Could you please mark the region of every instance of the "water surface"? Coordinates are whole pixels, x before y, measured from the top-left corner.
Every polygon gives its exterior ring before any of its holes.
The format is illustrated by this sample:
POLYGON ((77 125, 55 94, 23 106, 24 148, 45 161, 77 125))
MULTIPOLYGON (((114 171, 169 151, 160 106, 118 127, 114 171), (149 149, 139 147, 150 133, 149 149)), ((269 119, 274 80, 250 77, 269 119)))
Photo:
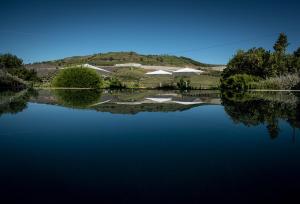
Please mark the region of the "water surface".
POLYGON ((299 98, 295 92, 251 92, 243 94, 221 93, 214 91, 192 91, 188 92, 147 90, 143 91, 105 91, 97 92, 85 90, 40 90, 15 93, 1 93, 0 116, 0 156, 1 160, 0 173, 1 200, 6 203, 12 203, 17 201, 47 203, 80 201, 85 203, 255 203, 260 201, 275 202, 291 199, 297 202, 300 179, 299 145, 300 109, 299 98))

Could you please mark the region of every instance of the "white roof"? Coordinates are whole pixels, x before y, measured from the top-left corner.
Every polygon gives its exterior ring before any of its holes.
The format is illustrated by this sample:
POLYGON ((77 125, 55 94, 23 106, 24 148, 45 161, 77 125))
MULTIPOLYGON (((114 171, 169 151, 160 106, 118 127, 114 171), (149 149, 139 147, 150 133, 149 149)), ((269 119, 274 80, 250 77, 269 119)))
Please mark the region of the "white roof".
POLYGON ((84 67, 93 69, 105 72, 110 73, 110 71, 97 67, 89 64, 83 64, 82 66, 84 67))
POLYGON ((158 71, 149 72, 145 74, 150 75, 172 75, 172 73, 170 72, 165 71, 161 70, 156 70, 158 71))
POLYGON ((161 103, 165 102, 170 101, 173 99, 171 98, 146 98, 146 99, 156 102, 161 103))
POLYGON ((174 73, 202 73, 203 71, 195 69, 189 68, 185 68, 181 69, 174 71, 174 73))
POLYGON ((138 67, 143 66, 141 64, 137 63, 126 63, 122 64, 116 64, 113 66, 120 67, 128 67, 129 66, 138 67))

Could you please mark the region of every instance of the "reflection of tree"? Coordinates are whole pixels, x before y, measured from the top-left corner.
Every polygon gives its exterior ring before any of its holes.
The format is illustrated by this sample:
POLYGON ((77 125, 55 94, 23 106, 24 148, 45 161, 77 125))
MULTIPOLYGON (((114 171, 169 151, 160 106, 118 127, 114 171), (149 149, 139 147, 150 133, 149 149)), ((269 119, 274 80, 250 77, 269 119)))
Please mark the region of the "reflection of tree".
POLYGON ((19 92, 9 92, 11 91, 5 92, 1 92, 0 95, 1 100, 0 101, 0 116, 3 114, 7 113, 11 113, 14 114, 22 111, 27 108, 27 103, 31 96, 35 96, 37 93, 37 92, 31 89, 30 90, 26 90, 19 92))
POLYGON ((271 139, 275 139, 278 135, 280 131, 280 130, 278 126, 278 121, 274 121, 273 123, 267 125, 267 128, 271 139))
POLYGON ((273 139, 277 137, 280 131, 278 124, 279 119, 285 120, 293 127, 299 124, 300 116, 297 117, 297 109, 299 113, 299 105, 297 97, 289 95, 276 96, 276 92, 268 95, 268 93, 258 94, 254 92, 241 94, 227 93, 222 93, 222 103, 228 115, 237 123, 242 123, 247 126, 255 126, 261 124, 266 124, 270 137, 273 139))
POLYGON ((80 108, 85 108, 99 101, 101 97, 101 91, 99 90, 67 90, 57 89, 59 90, 55 90, 54 93, 58 100, 60 104, 64 105, 64 106, 80 108))

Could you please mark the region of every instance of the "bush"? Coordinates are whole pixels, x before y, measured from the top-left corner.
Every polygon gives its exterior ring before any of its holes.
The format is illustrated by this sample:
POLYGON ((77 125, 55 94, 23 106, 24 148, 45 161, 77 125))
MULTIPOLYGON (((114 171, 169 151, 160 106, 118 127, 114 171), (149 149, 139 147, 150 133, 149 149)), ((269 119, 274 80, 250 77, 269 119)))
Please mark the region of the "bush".
POLYGON ((118 78, 113 77, 113 78, 110 79, 110 81, 109 88, 116 89, 120 89, 125 88, 124 84, 123 86, 121 82, 118 78))
POLYGON ((0 67, 1 69, 5 69, 18 68, 23 66, 23 62, 22 59, 21 59, 14 55, 7 53, 9 54, 6 54, 0 55, 0 67))
POLYGON ((256 89, 275 89, 280 90, 278 89, 284 90, 297 89, 297 84, 299 84, 300 82, 300 78, 298 74, 290 74, 282 76, 269 78, 265 80, 263 80, 256 82, 252 83, 251 88, 256 89))
POLYGON ((61 70, 57 76, 54 79, 52 84, 56 87, 67 87, 72 88, 70 87, 79 88, 101 88, 102 83, 102 79, 96 71, 91 69, 79 67, 75 67, 77 68, 69 68, 61 70))
POLYGON ((182 90, 188 90, 192 89, 191 85, 191 81, 189 80, 185 80, 182 78, 181 77, 178 83, 177 82, 177 87, 182 90))
POLYGON ((222 79, 221 82, 221 87, 222 89, 226 89, 240 91, 244 91, 250 88, 251 88, 251 84, 260 80, 261 79, 255 76, 244 74, 237 74, 224 79, 222 79))
POLYGON ((36 71, 32 69, 30 70, 27 69, 23 67, 20 68, 10 69, 8 72, 13 75, 18 77, 18 78, 22 79, 26 81, 39 82, 41 82, 41 80, 37 75, 36 71))
POLYGON ((300 90, 300 82, 293 87, 291 88, 294 90, 300 90))
POLYGON ((21 90, 26 88, 27 86, 26 82, 25 82, 17 77, 13 76, 10 74, 1 70, 0 71, 0 91, 5 90, 21 90))

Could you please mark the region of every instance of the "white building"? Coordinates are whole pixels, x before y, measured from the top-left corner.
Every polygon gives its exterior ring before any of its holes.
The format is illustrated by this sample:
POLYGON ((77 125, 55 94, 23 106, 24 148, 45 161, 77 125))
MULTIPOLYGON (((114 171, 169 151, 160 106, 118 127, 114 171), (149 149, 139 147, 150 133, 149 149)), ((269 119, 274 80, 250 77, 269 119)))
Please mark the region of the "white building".
POLYGON ((142 65, 138 63, 125 63, 123 64, 116 64, 113 66, 120 67, 141 67, 142 65))

